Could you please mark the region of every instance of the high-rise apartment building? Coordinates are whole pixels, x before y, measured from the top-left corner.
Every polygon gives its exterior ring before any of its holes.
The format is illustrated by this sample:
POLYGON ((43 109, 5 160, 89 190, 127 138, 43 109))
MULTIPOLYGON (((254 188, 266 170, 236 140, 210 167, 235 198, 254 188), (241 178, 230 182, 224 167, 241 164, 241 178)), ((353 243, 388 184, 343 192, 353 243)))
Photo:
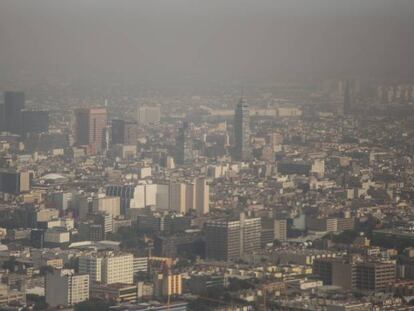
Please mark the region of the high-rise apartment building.
POLYGON ((132 254, 119 254, 121 255, 106 256, 102 263, 102 282, 106 284, 120 283, 129 284, 133 284, 133 274, 134 262, 132 254))
POLYGON ((89 299, 89 275, 85 274, 75 274, 73 270, 67 269, 63 269, 61 270, 56 270, 51 273, 48 273, 45 278, 45 290, 46 302, 50 307, 63 306, 71 306, 83 301, 89 299))
POLYGON ((75 114, 76 121, 75 124, 75 133, 76 131, 75 140, 77 145, 82 146, 87 146, 89 154, 96 154, 102 152, 105 145, 105 139, 106 135, 105 132, 107 129, 107 112, 106 108, 83 108, 75 110, 75 114))
POLYGON ((184 214, 186 213, 186 184, 181 182, 171 182, 170 185, 169 193, 170 197, 169 201, 169 209, 176 212, 184 214))
POLYGON ((79 272, 89 274, 92 282, 100 282, 106 284, 120 283, 129 284, 133 284, 133 276, 134 262, 132 254, 118 254, 110 252, 105 253, 101 253, 82 256, 79 259, 79 272))
POLYGON ((227 261, 237 259, 244 254, 245 254, 260 250, 261 240, 261 222, 260 218, 247 218, 242 214, 239 220, 216 220, 208 221, 205 226, 206 236, 206 257, 211 259, 227 261))
POLYGON ((181 128, 179 129, 179 133, 177 139, 177 154, 176 163, 182 165, 187 165, 192 163, 193 159, 193 150, 191 133, 190 126, 188 122, 184 122, 181 128))
POLYGON ((250 122, 249 107, 247 103, 241 98, 235 109, 234 126, 234 158, 238 160, 249 160, 251 157, 250 134, 250 122))
POLYGON ((240 234, 241 238, 240 249, 240 256, 258 251, 261 247, 261 218, 246 218, 244 212, 240 216, 240 234))
POLYGON ((22 126, 22 111, 25 107, 25 94, 22 92, 13 92, 9 91, 4 93, 4 100, 5 126, 5 130, 11 133, 16 134, 21 134, 23 129, 22 126))
POLYGON ((129 185, 122 186, 116 185, 107 186, 106 193, 108 197, 120 197, 121 214, 126 212, 127 209, 139 209, 152 206, 159 211, 175 211, 179 213, 184 214, 194 209, 198 215, 203 215, 209 213, 209 186, 204 178, 198 177, 193 182, 173 181, 167 184, 155 184, 143 183, 135 186, 129 185))
POLYGON ((137 109, 137 119, 138 125, 143 126, 144 126, 152 124, 158 124, 160 121, 161 112, 160 111, 160 106, 156 105, 152 106, 139 106, 137 109))
POLYGON ((108 214, 113 217, 117 217, 121 214, 120 209, 120 197, 112 196, 114 197, 108 196, 104 196, 106 197, 98 197, 93 199, 92 204, 92 208, 94 212, 104 212, 108 214))
POLYGON ((110 185, 106 187, 106 195, 120 197, 121 213, 125 213, 126 210, 130 208, 143 208, 149 206, 155 206, 156 202, 156 184, 140 184, 138 185, 110 185))
POLYGON ((240 236, 240 221, 236 220, 235 221, 223 220, 213 220, 207 222, 205 227, 206 239, 206 257, 209 259, 221 260, 226 261, 237 259, 240 257, 240 245, 241 241, 240 236))

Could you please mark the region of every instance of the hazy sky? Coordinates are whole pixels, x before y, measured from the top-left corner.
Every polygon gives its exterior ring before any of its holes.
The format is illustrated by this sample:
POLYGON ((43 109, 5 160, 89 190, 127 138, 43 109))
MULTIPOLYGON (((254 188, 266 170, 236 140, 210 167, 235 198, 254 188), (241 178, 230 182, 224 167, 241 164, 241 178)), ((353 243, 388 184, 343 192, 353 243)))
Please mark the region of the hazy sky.
POLYGON ((23 72, 41 76, 48 73, 66 74, 73 77, 91 75, 137 79, 166 80, 192 77, 199 80, 281 80, 285 78, 341 76, 353 74, 364 75, 389 75, 407 77, 414 77, 414 0, 176 0, 0 0, 0 75, 16 74, 23 72))

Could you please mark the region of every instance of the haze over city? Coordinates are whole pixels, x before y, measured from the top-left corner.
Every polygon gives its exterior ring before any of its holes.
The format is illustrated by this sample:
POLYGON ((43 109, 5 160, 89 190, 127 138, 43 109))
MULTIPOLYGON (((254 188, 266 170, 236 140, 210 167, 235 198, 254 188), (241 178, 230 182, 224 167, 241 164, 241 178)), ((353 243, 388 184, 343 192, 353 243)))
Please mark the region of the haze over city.
POLYGON ((21 78, 25 75, 42 78, 48 75, 86 80, 90 78, 111 81, 118 79, 147 83, 156 87, 178 80, 186 84, 197 83, 240 81, 253 82, 285 81, 346 76, 412 78, 414 70, 412 59, 414 52, 414 42, 410 40, 414 26, 412 15, 414 4, 411 0, 352 0, 348 1, 316 0, 312 1, 294 0, 269 0, 253 1, 249 0, 201 1, 182 0, 164 1, 120 1, 96 0, 80 1, 76 0, 59 2, 50 0, 26 1, 3 0, 0 4, 0 68, 4 73, 1 79, 21 78))
POLYGON ((414 311, 414 0, 161 0, 0 0, 0 310, 17 311, 372 311, 414 311))

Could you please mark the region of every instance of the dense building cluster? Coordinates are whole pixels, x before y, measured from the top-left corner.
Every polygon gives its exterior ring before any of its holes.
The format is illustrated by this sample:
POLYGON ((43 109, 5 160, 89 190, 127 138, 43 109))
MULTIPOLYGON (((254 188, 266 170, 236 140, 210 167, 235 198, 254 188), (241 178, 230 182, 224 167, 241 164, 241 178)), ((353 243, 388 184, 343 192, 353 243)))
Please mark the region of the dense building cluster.
POLYGON ((350 80, 338 82, 327 81, 307 93, 280 98, 270 92, 259 92, 240 98, 233 96, 214 96, 130 98, 104 100, 100 105, 85 104, 47 109, 37 97, 26 103, 24 92, 5 92, 0 97, 0 306, 14 310, 21 308, 66 309, 101 305, 110 310, 288 310, 292 311, 411 310, 414 302, 414 136, 411 86, 366 85, 350 80))

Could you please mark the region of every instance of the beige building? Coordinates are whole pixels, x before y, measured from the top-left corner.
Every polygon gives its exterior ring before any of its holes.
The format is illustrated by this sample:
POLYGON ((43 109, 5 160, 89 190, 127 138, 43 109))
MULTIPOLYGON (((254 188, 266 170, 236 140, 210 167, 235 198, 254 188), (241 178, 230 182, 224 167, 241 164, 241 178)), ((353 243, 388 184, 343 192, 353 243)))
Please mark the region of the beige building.
POLYGON ((88 274, 91 278, 91 282, 100 282, 104 284, 112 284, 116 283, 133 284, 133 271, 134 263, 132 254, 119 254, 108 252, 109 253, 93 254, 79 257, 79 272, 88 274))
POLYGON ((287 240, 287 220, 285 219, 276 219, 274 222, 274 239, 282 242, 287 240))
POLYGON ((20 291, 12 290, 5 284, 0 284, 0 305, 3 306, 13 304, 25 303, 26 301, 26 295, 25 293, 20 291))
POLYGON ((159 123, 161 114, 160 110, 160 106, 156 105, 152 105, 154 106, 139 106, 137 109, 137 121, 140 126, 144 125, 155 124, 159 123))
POLYGON ((184 214, 186 213, 186 184, 178 182, 174 182, 170 183, 170 189, 169 193, 170 197, 170 210, 176 211, 176 212, 184 214))
POLYGON ((93 203, 93 211, 98 212, 96 211, 101 211, 105 212, 110 215, 114 218, 120 215, 120 197, 116 197, 107 196, 99 198, 94 198, 93 203))
POLYGON ((159 273, 154 276, 154 297, 165 297, 178 295, 182 295, 182 278, 181 274, 165 274, 159 273))
POLYGON ((42 209, 36 212, 36 221, 38 222, 42 222, 49 221, 53 219, 55 219, 59 217, 59 211, 56 209, 42 209))
POLYGON ((133 254, 124 254, 120 255, 109 256, 105 257, 102 263, 102 283, 107 284, 120 283, 129 284, 133 283, 133 254))

